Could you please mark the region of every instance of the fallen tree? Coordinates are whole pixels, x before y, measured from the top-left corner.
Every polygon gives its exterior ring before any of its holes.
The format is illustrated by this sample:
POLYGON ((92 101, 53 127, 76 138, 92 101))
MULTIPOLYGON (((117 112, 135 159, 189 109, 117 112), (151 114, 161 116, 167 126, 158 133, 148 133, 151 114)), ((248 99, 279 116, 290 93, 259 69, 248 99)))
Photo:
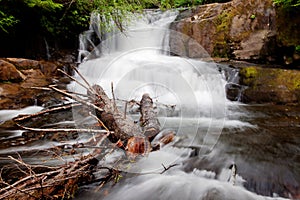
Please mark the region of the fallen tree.
MULTIPOLYGON (((125 150, 130 159, 135 158, 136 155, 146 155, 152 150, 150 141, 160 132, 160 125, 153 104, 153 102, 149 94, 144 94, 140 102, 136 102, 140 107, 140 123, 136 122, 128 116, 121 109, 117 107, 115 98, 113 93, 113 99, 110 99, 104 91, 102 87, 98 85, 90 86, 88 82, 82 77, 86 85, 79 83, 87 89, 87 95, 82 95, 62 90, 53 85, 47 88, 63 94, 68 97, 73 98, 77 103, 68 105, 64 105, 46 110, 30 115, 17 117, 14 120, 20 127, 28 131, 47 132, 53 132, 57 131, 64 132, 79 132, 92 133, 93 135, 89 141, 81 146, 96 147, 93 151, 87 155, 78 157, 74 160, 58 167, 40 166, 26 164, 19 155, 19 158, 9 157, 17 166, 17 172, 23 175, 18 180, 12 181, 7 181, 5 177, 1 176, 0 183, 0 199, 69 199, 73 197, 79 185, 90 183, 100 179, 100 186, 118 176, 118 170, 102 166, 97 166, 99 160, 98 155, 102 153, 102 149, 98 148, 107 138, 111 143, 110 148, 118 147, 125 150), (89 114, 96 119, 101 129, 47 129, 22 126, 22 122, 38 117, 51 112, 57 112, 75 107, 84 106, 89 108, 89 114), (104 173, 102 178, 95 179, 94 172, 100 169, 106 169, 106 173, 104 173)), ((1 174, 4 174, 6 168, 2 168, 1 174)))

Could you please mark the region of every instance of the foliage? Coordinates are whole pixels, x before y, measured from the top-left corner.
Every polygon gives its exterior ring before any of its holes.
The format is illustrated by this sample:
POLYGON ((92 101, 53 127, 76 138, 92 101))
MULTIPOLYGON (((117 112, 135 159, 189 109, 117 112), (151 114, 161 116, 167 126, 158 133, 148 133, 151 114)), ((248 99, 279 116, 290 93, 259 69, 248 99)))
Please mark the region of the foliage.
POLYGON ((250 17, 250 19, 254 20, 256 17, 255 13, 254 15, 253 13, 250 17))
POLYGON ((23 1, 15 0, 10 0, 8 4, 6 3, 0 6, 0 31, 9 32, 8 27, 13 28, 18 22, 25 23, 31 23, 24 20, 28 20, 27 14, 34 14, 39 21, 37 26, 40 26, 43 32, 56 37, 61 36, 65 38, 77 34, 87 28, 89 24, 90 16, 91 12, 95 11, 99 13, 103 19, 111 20, 122 30, 123 28, 122 23, 128 19, 126 17, 128 12, 138 12, 145 8, 157 8, 166 9, 190 6, 214 2, 225 2, 221 0, 21 0, 23 1), (6 14, 7 9, 11 14, 6 14))
POLYGON ((162 9, 178 8, 181 7, 191 7, 193 6, 206 4, 211 3, 215 3, 219 2, 219 3, 223 2, 227 2, 230 0, 159 0, 161 1, 157 1, 156 4, 157 5, 162 9))
POLYGON ((298 45, 295 47, 295 51, 298 53, 300 53, 300 45, 298 45))
POLYGON ((177 8, 180 7, 186 7, 191 6, 198 5, 203 3, 203 0, 174 0, 171 2, 170 3, 169 7, 177 8))
POLYGON ((276 5, 282 6, 286 8, 295 7, 296 7, 300 6, 300 0, 273 0, 276 5))
POLYGON ((24 3, 29 7, 36 7, 49 11, 53 11, 53 10, 62 8, 63 6, 62 4, 53 2, 52 0, 24 0, 24 3))
POLYGON ((0 30, 1 30, 6 33, 10 32, 8 31, 10 30, 8 29, 12 27, 19 22, 19 20, 17 20, 14 16, 5 14, 4 12, 0 11, 0 30))
POLYGON ((90 15, 94 12, 98 13, 101 20, 101 30, 109 31, 114 23, 122 32, 124 29, 124 25, 129 20, 128 12, 140 12, 144 9, 168 9, 182 7, 189 7, 202 4, 216 2, 224 2, 229 0, 0 0, 0 42, 2 45, 2 51, 4 48, 6 52, 21 52, 20 48, 17 50, 13 47, 19 44, 25 53, 29 49, 33 49, 37 52, 39 52, 40 45, 34 46, 35 42, 42 43, 46 40, 50 46, 54 47, 74 48, 77 43, 78 35, 89 28, 90 24, 90 15))

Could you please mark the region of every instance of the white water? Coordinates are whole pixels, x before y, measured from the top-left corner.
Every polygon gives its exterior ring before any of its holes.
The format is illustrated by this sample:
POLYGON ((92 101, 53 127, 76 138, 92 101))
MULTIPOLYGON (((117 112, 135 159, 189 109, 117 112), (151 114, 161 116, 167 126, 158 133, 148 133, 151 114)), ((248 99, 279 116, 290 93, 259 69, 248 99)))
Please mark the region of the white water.
POLYGON ((29 106, 27 107, 22 109, 16 110, 0 110, 0 124, 17 116, 23 114, 32 114, 40 111, 44 108, 43 107, 37 106, 29 106))
MULTIPOLYGON (((159 14, 155 13, 153 17, 149 14, 136 20, 129 28, 125 35, 119 33, 108 38, 86 58, 95 58, 82 63, 79 67, 80 73, 87 79, 89 83, 101 85, 111 97, 111 83, 113 83, 115 96, 120 99, 127 100, 135 99, 139 101, 144 93, 148 92, 157 104, 160 116, 160 121, 164 128, 174 128, 177 132, 177 137, 187 148, 172 147, 173 143, 164 147, 160 151, 152 152, 146 157, 140 159, 135 163, 125 166, 115 166, 114 161, 119 159, 125 153, 118 151, 109 155, 102 164, 133 173, 140 173, 140 175, 126 179, 113 188, 105 199, 225 199, 249 200, 270 199, 281 199, 260 196, 250 192, 243 188, 243 178, 237 175, 236 185, 229 184, 230 170, 224 168, 217 178, 214 172, 196 169, 191 173, 184 172, 182 166, 187 160, 192 152, 188 145, 201 147, 200 156, 204 155, 206 149, 210 150, 215 146, 223 127, 230 127, 241 128, 245 126, 253 126, 237 120, 228 120, 226 115, 228 102, 225 97, 225 83, 215 64, 179 57, 174 57, 167 55, 168 41, 165 36, 172 34, 180 34, 167 31, 169 23, 175 19, 177 13, 169 13, 159 14), (167 112, 161 104, 175 105, 176 117, 168 117, 167 112), (179 165, 160 175, 163 170, 162 163, 166 166, 173 164, 179 165)), ((68 87, 77 92, 85 93, 85 89, 73 83, 68 87)), ((96 193, 79 198, 99 199, 102 194, 96 193)), ((79 77, 75 77, 81 81, 79 77)))
MULTIPOLYGON (((180 117, 192 117, 197 118, 205 116, 211 119, 224 119, 226 116, 226 101, 224 87, 226 83, 221 77, 214 63, 207 63, 185 58, 168 56, 168 34, 180 34, 173 32, 169 33, 168 26, 175 18, 177 14, 174 12, 166 12, 153 15, 149 14, 143 17, 139 16, 137 20, 133 21, 129 29, 125 34, 119 33, 106 38, 98 48, 91 53, 88 57, 94 57, 101 50, 102 57, 86 61, 79 66, 80 73, 92 84, 99 84, 106 90, 108 95, 111 95, 111 83, 113 83, 115 95, 118 99, 129 100, 133 99, 140 100, 143 93, 149 93, 154 100, 162 104, 175 105, 180 117)), ((78 86, 74 83, 69 88, 78 92, 85 93, 85 89, 78 86)), ((203 48, 199 46, 199 49, 203 48)))

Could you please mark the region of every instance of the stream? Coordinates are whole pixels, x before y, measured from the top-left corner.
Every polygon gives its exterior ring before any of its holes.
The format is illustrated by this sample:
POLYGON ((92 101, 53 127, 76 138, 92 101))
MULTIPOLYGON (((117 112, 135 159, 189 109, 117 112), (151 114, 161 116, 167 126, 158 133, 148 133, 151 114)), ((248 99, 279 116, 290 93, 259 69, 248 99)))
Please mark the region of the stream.
MULTIPOLYGON (((99 164, 117 169, 123 172, 117 184, 107 184, 97 192, 97 183, 81 187, 75 199, 199 199, 203 200, 214 199, 258 200, 263 199, 300 199, 300 137, 299 133, 300 123, 300 106, 272 105, 248 105, 226 99, 225 85, 236 78, 234 73, 229 77, 224 75, 224 71, 228 70, 228 66, 217 64, 205 57, 205 61, 173 56, 168 47, 169 34, 179 34, 168 30, 169 24, 176 19, 177 13, 173 11, 164 12, 151 11, 132 20, 125 34, 114 31, 103 34, 95 25, 81 37, 80 57, 85 56, 78 69, 89 83, 101 85, 112 99, 114 95, 119 108, 124 110, 124 101, 134 100, 139 101, 144 93, 149 93, 155 104, 163 134, 167 129, 176 132, 175 140, 158 151, 151 152, 146 156, 140 156, 133 162, 123 166, 119 161, 126 155, 120 148, 105 155, 99 164), (91 31, 104 40, 90 52, 85 49, 90 41, 91 31)), ((67 157, 62 161, 45 156, 40 150, 44 148, 57 147, 63 145, 68 152, 68 145, 83 143, 92 137, 89 133, 53 141, 50 136, 34 142, 17 146, 5 147, 5 141, 20 137, 24 132, 17 129, 9 129, 1 128, 0 137, 3 142, 0 149, 0 164, 10 163, 6 157, 16 152, 31 151, 22 155, 24 161, 31 163, 39 163, 55 165, 75 158, 67 157)), ((53 114, 42 119, 46 127, 70 127, 83 128, 96 121, 74 109, 58 115, 53 114)), ((35 113, 43 108, 34 106, 18 111, 0 110, 0 120, 4 122, 21 113, 35 113)), ((67 86, 70 91, 86 94, 86 89, 73 82, 67 86)), ((136 121, 139 117, 135 106, 129 106, 126 113, 136 121)), ((90 149, 80 149, 77 154, 87 154, 90 149)), ((83 82, 80 76, 73 75, 78 81, 83 82)), ((38 127, 42 122, 32 122, 38 127)), ((204 51, 199 45, 199 51, 204 51)))

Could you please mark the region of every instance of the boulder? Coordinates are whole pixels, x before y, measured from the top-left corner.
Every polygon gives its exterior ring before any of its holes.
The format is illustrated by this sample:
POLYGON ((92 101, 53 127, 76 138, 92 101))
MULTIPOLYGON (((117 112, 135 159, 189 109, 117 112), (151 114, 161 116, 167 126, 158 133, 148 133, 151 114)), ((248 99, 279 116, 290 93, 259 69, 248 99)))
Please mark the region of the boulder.
POLYGON ((0 81, 3 81, 18 82, 22 81, 25 77, 20 71, 18 71, 14 65, 10 63, 3 60, 0 60, 0 81))
POLYGON ((58 65, 53 63, 54 62, 44 61, 40 61, 39 63, 41 72, 46 76, 54 75, 55 74, 58 67, 58 65))
POLYGON ((264 103, 287 104, 295 104, 300 103, 300 70, 290 70, 274 68, 267 68, 252 66, 242 68, 239 73, 240 79, 240 84, 247 86, 242 92, 241 97, 241 101, 247 103, 264 103))
POLYGON ((37 87, 41 87, 49 85, 51 83, 41 71, 42 70, 36 69, 31 69, 27 70, 22 70, 22 74, 23 72, 26 76, 26 80, 21 83, 21 87, 24 88, 37 87))
MULTIPOLYGON (((60 65, 59 63, 46 61, 39 61, 27 59, 19 58, 4 58, 0 60, 0 109, 17 109, 36 104, 41 105, 51 105, 54 103, 60 102, 62 96, 52 91, 45 91, 33 88, 34 87, 45 87, 52 83, 53 83, 53 78, 57 78, 58 75, 62 75, 57 73, 57 68, 67 65, 60 65)), ((65 87, 65 84, 60 84, 61 88, 65 87)))
POLYGON ((40 68, 39 61, 27 59, 21 58, 6 58, 6 60, 16 66, 16 68, 20 70, 31 69, 38 69, 40 68))
POLYGON ((286 30, 285 26, 286 20, 292 19, 292 24, 296 25, 300 23, 300 19, 299 12, 295 12, 293 16, 286 13, 275 7, 272 0, 260 0, 256 1, 242 0, 235 0, 225 3, 218 3, 203 5, 198 7, 194 10, 183 11, 171 25, 171 29, 179 33, 170 35, 170 50, 176 54, 180 49, 180 55, 185 55, 189 57, 202 57, 197 54, 189 52, 197 52, 193 48, 197 45, 188 45, 191 39, 195 41, 203 47, 211 57, 225 57, 237 60, 243 60, 253 62, 282 62, 288 60, 296 61, 298 53, 295 56, 295 46, 300 44, 300 34, 296 27, 288 26, 286 30), (291 53, 287 55, 285 49, 293 47, 291 53), (288 37, 284 37, 285 32, 288 37))

